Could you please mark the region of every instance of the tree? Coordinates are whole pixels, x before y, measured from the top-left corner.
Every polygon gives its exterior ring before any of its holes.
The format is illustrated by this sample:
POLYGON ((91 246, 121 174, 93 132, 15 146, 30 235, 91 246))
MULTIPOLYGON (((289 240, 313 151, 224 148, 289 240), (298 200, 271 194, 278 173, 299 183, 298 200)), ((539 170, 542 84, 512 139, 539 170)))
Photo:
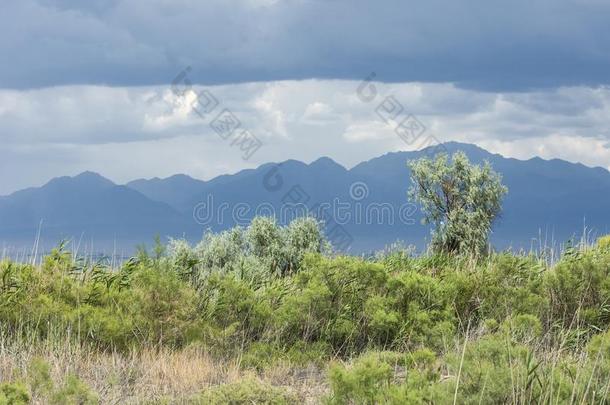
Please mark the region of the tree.
POLYGON ((471 164, 464 152, 456 152, 450 160, 446 154, 439 154, 433 159, 424 158, 409 162, 412 184, 409 190, 409 198, 419 203, 424 214, 423 223, 433 225, 431 247, 434 252, 466 254, 479 254, 486 251, 493 222, 501 210, 501 200, 508 190, 501 182, 501 176, 495 172, 487 160, 482 166, 471 164))

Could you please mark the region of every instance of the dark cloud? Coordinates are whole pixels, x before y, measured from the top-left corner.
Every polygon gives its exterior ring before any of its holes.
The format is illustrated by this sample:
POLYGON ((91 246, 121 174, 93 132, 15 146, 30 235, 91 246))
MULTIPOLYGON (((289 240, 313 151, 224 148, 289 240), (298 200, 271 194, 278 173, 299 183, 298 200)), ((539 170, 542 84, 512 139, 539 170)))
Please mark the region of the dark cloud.
POLYGON ((204 2, 192 0, 169 1, 165 0, 98 0, 85 2, 73 0, 7 0, 0 5, 0 59, 0 88, 26 88, 73 84, 98 84, 122 86, 165 84, 186 65, 192 65, 194 80, 205 84, 312 78, 359 79, 374 70, 382 81, 456 82, 459 86, 490 90, 516 90, 567 85, 597 85, 610 83, 610 23, 610 2, 598 0, 519 0, 511 2, 491 2, 487 0, 432 1, 292 0, 213 0, 204 2))

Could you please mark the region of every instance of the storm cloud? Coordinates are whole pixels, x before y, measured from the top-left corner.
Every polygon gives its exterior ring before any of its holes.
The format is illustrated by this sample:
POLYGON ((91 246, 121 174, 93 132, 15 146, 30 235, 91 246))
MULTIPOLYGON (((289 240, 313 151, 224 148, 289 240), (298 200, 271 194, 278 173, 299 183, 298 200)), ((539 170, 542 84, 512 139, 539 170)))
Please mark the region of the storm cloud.
POLYGON ((202 84, 210 84, 316 78, 323 79, 359 79, 371 71, 376 71, 378 80, 390 82, 453 82, 459 87, 507 91, 549 87, 609 84, 610 78, 610 31, 610 3, 602 0, 520 0, 509 2, 493 2, 482 0, 431 1, 295 0, 100 0, 92 1, 58 0, 7 0, 0 5, 0 59, 0 88, 25 88, 77 84, 124 86, 157 85, 169 82, 186 65, 193 66, 193 80, 202 84))

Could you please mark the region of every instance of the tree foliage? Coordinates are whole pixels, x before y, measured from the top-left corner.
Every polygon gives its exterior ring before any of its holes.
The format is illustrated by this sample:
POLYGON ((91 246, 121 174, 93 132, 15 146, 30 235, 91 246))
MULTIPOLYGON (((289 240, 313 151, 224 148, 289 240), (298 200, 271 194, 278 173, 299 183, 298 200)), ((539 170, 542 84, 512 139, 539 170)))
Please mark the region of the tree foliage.
POLYGON ((486 250, 493 222, 500 212, 502 199, 508 190, 501 182, 501 176, 493 170, 488 161, 481 165, 471 164, 463 152, 457 152, 450 158, 445 154, 441 154, 432 159, 424 158, 410 162, 412 185, 409 191, 409 198, 420 203, 424 216, 424 224, 431 224, 433 228, 432 248, 435 252, 467 254, 480 254, 486 250))

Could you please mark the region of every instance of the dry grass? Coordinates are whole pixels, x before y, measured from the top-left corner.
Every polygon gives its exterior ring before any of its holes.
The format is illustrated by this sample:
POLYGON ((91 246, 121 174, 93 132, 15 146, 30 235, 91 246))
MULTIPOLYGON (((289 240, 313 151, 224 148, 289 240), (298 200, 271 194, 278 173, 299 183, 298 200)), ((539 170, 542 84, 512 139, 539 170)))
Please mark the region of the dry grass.
MULTIPOLYGON (((214 358, 201 349, 191 348, 180 350, 161 349, 157 350, 145 349, 125 354, 99 351, 70 344, 70 340, 65 340, 61 343, 47 341, 41 344, 29 345, 0 338, 0 381, 27 380, 32 359, 40 358, 50 365, 52 380, 59 386, 70 373, 76 375, 97 393, 101 402, 105 404, 135 404, 156 402, 164 400, 170 403, 184 403, 208 387, 236 382, 249 377, 271 385, 282 388, 299 397, 303 403, 317 403, 328 391, 325 381, 325 372, 316 367, 295 367, 285 363, 261 372, 244 369, 234 360, 224 362, 214 358)), ((35 396, 32 403, 43 404, 46 399, 35 396)))

